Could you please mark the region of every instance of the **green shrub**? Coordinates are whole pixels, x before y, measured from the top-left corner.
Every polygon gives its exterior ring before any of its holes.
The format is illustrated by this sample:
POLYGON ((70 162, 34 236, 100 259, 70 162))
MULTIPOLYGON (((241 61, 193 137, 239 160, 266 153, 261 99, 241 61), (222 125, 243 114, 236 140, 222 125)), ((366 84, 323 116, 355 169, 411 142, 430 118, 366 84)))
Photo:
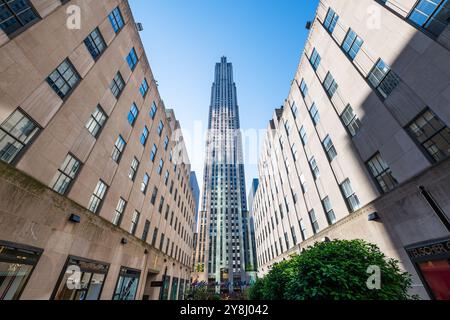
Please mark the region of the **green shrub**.
POLYGON ((260 279, 250 290, 249 298, 257 300, 380 300, 403 300, 416 298, 408 294, 411 284, 410 274, 400 271, 398 261, 386 257, 377 246, 361 240, 346 241, 341 239, 337 241, 317 243, 299 255, 294 255, 290 260, 279 263, 274 266, 264 279, 260 279), (376 266, 380 268, 381 280, 379 289, 369 289, 367 283, 369 278, 372 274, 367 272, 370 266, 376 266))

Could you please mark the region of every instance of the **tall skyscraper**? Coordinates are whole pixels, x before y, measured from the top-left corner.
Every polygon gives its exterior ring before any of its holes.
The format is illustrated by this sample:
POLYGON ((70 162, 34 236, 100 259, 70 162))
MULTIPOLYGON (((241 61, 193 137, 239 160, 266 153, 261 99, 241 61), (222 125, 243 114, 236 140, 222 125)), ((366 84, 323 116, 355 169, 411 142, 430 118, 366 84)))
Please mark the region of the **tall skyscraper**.
POLYGON ((242 151, 242 138, 240 132, 239 110, 237 102, 236 86, 233 80, 233 69, 232 64, 227 62, 227 57, 222 57, 221 62, 216 64, 215 71, 215 79, 212 87, 211 102, 209 115, 204 178, 202 210, 200 218, 200 233, 198 241, 199 246, 197 263, 204 268, 197 268, 204 274, 200 278, 208 281, 208 285, 216 287, 216 291, 226 292, 239 291, 245 280, 245 251, 248 247, 245 232, 247 209, 245 190, 245 181, 242 151))

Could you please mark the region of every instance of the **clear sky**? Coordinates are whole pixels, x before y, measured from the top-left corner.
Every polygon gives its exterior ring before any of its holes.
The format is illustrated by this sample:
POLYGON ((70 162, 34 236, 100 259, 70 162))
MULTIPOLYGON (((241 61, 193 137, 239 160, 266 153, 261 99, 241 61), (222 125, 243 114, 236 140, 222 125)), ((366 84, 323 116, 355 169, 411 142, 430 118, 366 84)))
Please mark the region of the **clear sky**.
MULTIPOLYGON (((275 109, 281 106, 287 97, 307 35, 306 22, 313 19, 318 0, 129 0, 136 22, 143 23, 144 29, 141 35, 149 61, 155 77, 158 82, 161 96, 167 108, 173 108, 177 118, 181 123, 183 133, 186 137, 189 156, 202 192, 204 151, 205 143, 202 136, 194 133, 206 129, 215 64, 224 54, 233 65, 240 111, 241 127, 244 131, 266 129, 275 109)), ((246 193, 252 181, 258 174, 254 148, 243 151, 247 154, 252 154, 253 159, 246 158, 246 193)))

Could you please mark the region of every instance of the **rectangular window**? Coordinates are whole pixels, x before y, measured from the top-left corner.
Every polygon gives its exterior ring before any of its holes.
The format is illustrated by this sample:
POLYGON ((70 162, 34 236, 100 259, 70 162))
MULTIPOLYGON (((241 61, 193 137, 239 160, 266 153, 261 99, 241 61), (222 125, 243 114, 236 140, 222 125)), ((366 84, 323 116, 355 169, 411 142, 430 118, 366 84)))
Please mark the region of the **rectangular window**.
POLYGON ((130 229, 130 234, 135 235, 138 226, 140 215, 140 213, 136 211, 134 211, 132 218, 130 229))
POLYGON ((98 28, 95 28, 91 33, 84 41, 85 44, 93 59, 97 60, 104 51, 106 49, 106 45, 102 36, 98 28))
POLYGON ((294 101, 291 106, 291 110, 294 118, 295 120, 298 116, 298 109, 294 101))
POLYGON ((150 221, 148 220, 146 220, 144 227, 143 233, 141 239, 142 240, 145 242, 147 241, 149 231, 150 227, 150 221))
POLYGON ((158 175, 161 175, 162 173, 162 171, 164 166, 164 162, 161 158, 159 164, 157 171, 158 175))
POLYGON ((144 97, 145 97, 149 89, 149 86, 147 81, 145 77, 140 86, 140 92, 143 98, 144 97))
POLYGON ((65 195, 69 189, 73 181, 76 177, 78 173, 81 166, 81 162, 69 153, 65 159, 58 171, 54 177, 51 183, 52 189, 61 195, 65 195))
POLYGON ((15 247, 15 245, 8 243, 0 242, 0 300, 19 300, 23 290, 24 290, 25 286, 40 258, 42 252, 35 249, 24 249, 15 247))
POLYGON ((163 213, 162 212, 164 205, 165 199, 162 195, 160 199, 160 204, 158 210, 159 213, 163 213))
POLYGON ((362 45, 364 41, 350 28, 345 39, 344 40, 342 44, 342 49, 343 49, 345 53, 347 53, 351 60, 354 60, 362 45))
POLYGON ((336 25, 339 18, 339 17, 333 9, 329 8, 327 15, 324 22, 324 26, 328 31, 332 33, 334 30, 336 25))
POLYGON ((97 213, 99 209, 107 191, 107 186, 104 182, 100 180, 97 185, 91 198, 88 206, 88 210, 89 210, 93 213, 97 213))
POLYGON ((129 175, 128 175, 131 180, 134 181, 138 168, 139 164, 138 158, 134 157, 131 164, 130 168, 129 175))
POLYGON ((155 247, 158 235, 158 228, 155 227, 152 239, 152 241, 151 245, 155 247))
POLYGON ((393 176, 391 171, 389 167, 386 163, 382 158, 380 153, 378 153, 368 161, 367 165, 372 176, 375 180, 378 187, 384 194, 394 189, 398 184, 397 180, 393 176))
POLYGON ((318 125, 320 121, 320 115, 317 107, 315 103, 313 103, 309 111, 311 117, 313 121, 314 125, 318 125))
POLYGON ((288 234, 286 231, 284 234, 285 239, 286 249, 288 250, 290 249, 290 245, 289 241, 288 234))
POLYGON ((0 0, 0 27, 7 35, 12 36, 19 31, 31 25, 31 24, 39 19, 39 16, 31 5, 29 0, 15 1, 0 0))
POLYGON ((156 144, 154 144, 151 151, 150 158, 153 163, 154 161, 157 153, 157 149, 156 144))
POLYGON ((164 217, 166 221, 168 220, 170 209, 169 204, 167 204, 166 207, 165 215, 164 217))
POLYGON ((297 148, 295 144, 293 144, 291 148, 292 154, 295 162, 298 158, 298 153, 297 148))
POLYGON ((323 83, 324 88, 326 91, 329 97, 332 98, 336 92, 338 88, 338 85, 330 72, 328 72, 325 79, 323 83))
POLYGON ((330 197, 327 197, 323 199, 322 202, 328 223, 329 225, 333 225, 336 221, 336 217, 333 209, 332 208, 331 202, 329 198, 330 197))
POLYGON ((304 79, 302 79, 300 85, 300 90, 302 94, 303 97, 307 97, 306 96, 308 92, 308 87, 304 79))
POLYGON ((371 71, 368 77, 368 80, 373 87, 379 92, 384 99, 386 99, 398 85, 400 83, 400 79, 397 74, 391 70, 389 66, 380 58, 371 71))
POLYGON ((130 52, 126 58, 126 60, 129 66, 132 71, 134 70, 137 64, 138 60, 135 49, 133 47, 130 52))
POLYGON ((346 179, 340 186, 340 187, 348 208, 350 212, 354 212, 360 208, 360 202, 356 194, 353 190, 349 179, 346 179))
POLYGON ((127 117, 128 121, 131 126, 133 126, 135 122, 138 115, 139 111, 135 103, 133 101, 133 103, 127 117))
POLYGON ((352 137, 356 136, 361 127, 361 122, 354 112, 353 109, 350 104, 344 109, 344 110, 341 116, 341 118, 348 131, 352 137))
POLYGON ((158 135, 161 137, 164 127, 164 125, 162 121, 160 121, 159 124, 158 128, 157 132, 158 130, 158 135))
POLYGON ((58 95, 62 99, 64 99, 70 94, 80 81, 81 79, 77 72, 73 66, 68 59, 65 59, 49 76, 47 79, 47 82, 58 95))
POLYGON ((300 219, 299 221, 299 225, 302 238, 302 241, 305 241, 307 236, 307 230, 305 225, 303 219, 300 219))
POLYGON ((425 29, 435 36, 439 36, 450 22, 450 2, 447 0, 419 0, 414 9, 409 16, 409 20, 418 26, 425 29))
POLYGON ((159 250, 161 250, 162 252, 163 248, 165 239, 165 236, 163 232, 161 235, 159 246, 159 250))
POLYGON ((149 132, 148 128, 146 127, 148 126, 144 126, 144 128, 140 139, 140 143, 144 146, 145 146, 148 138, 149 132))
POLYGON ((313 211, 312 209, 309 213, 310 220, 314 234, 317 234, 320 230, 318 222, 316 217, 314 209, 313 211))
POLYGON ((126 145, 126 143, 124 139, 123 139, 121 135, 120 134, 114 146, 112 154, 112 159, 117 163, 119 163, 120 159, 126 145))
POLYGON ((98 138, 99 135, 104 125, 107 120, 107 116, 105 112, 103 110, 100 105, 97 105, 97 106, 94 111, 91 115, 85 126, 89 132, 90 132, 93 137, 98 138))
POLYGON ((292 226, 291 229, 291 233, 293 240, 293 244, 294 246, 297 245, 297 239, 294 226, 292 226))
POLYGON ((12 163, 26 146, 31 143, 34 137, 36 136, 40 129, 34 122, 18 109, 17 109, 0 125, 0 160, 1 160, 7 163, 12 163))
POLYGON ((291 133, 291 129, 292 129, 290 124, 288 120, 286 120, 284 124, 287 135, 288 137, 291 133))
POLYGON ((426 153, 434 162, 438 162, 447 158, 450 156, 450 130, 441 119, 440 120, 432 110, 426 108, 426 111, 418 116, 407 128, 407 130, 414 139, 422 146, 426 153))
POLYGON ((131 269, 124 267, 122 267, 119 274, 119 278, 114 292, 113 300, 123 301, 128 300, 135 300, 136 298, 140 275, 140 271, 131 269))
POLYGON ((158 188, 156 187, 154 187, 154 189, 152 193, 151 202, 152 206, 153 205, 155 204, 158 192, 158 188))
POLYGON ((112 223, 117 226, 120 226, 124 212, 127 202, 122 198, 120 198, 116 207, 112 223))
POLYGON ((309 161, 310 167, 314 177, 317 180, 320 176, 320 172, 316 161, 314 157, 312 157, 309 161))
POLYGON ((169 178, 169 171, 167 170, 164 177, 164 183, 167 187, 168 184, 169 178))
POLYGON ((316 49, 317 48, 314 48, 309 60, 311 64, 312 65, 314 70, 317 71, 317 70, 319 66, 321 61, 321 57, 318 53, 316 49))
POLYGON ((69 256, 59 282, 57 286, 58 290, 56 294, 52 299, 57 300, 90 301, 100 300, 100 297, 107 274, 108 273, 109 265, 105 264, 81 259, 69 256), (79 289, 74 286, 67 285, 73 281, 73 271, 75 267, 80 272, 79 277, 79 289))
POLYGON ((146 174, 144 174, 143 180, 141 186, 141 192, 145 194, 147 190, 149 182, 149 176, 146 172, 146 174))
POLYGON ((110 13, 109 18, 110 21, 114 31, 117 33, 124 27, 124 22, 119 8, 117 7, 110 13))
POLYGON ((153 102, 151 107, 150 114, 151 119, 154 119, 157 112, 157 107, 155 103, 156 102, 153 102))
POLYGON ((169 138, 166 136, 164 140, 164 150, 166 150, 167 151, 169 143, 169 138))
POLYGON ((123 90, 125 86, 125 83, 119 71, 117 73, 111 83, 110 88, 113 94, 116 99, 119 97, 123 90))
POLYGON ((306 184, 306 182, 305 175, 301 174, 300 177, 300 183, 302 186, 302 190, 303 194, 307 193, 308 192, 308 188, 306 184))
POLYGON ((323 142, 323 146, 327 155, 328 160, 331 162, 337 155, 337 153, 333 143, 329 135, 327 135, 323 142))
POLYGON ((299 131, 300 135, 303 145, 305 145, 306 147, 307 141, 307 135, 306 130, 303 125, 299 131))

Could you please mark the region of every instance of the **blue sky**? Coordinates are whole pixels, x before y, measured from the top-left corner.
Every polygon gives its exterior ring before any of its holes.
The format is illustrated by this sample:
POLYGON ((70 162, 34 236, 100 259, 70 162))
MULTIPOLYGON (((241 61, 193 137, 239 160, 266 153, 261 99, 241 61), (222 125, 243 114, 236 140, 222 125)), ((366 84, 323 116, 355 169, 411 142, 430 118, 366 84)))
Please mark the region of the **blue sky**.
MULTIPOLYGON (((194 132, 201 122, 206 131, 211 89, 214 73, 214 66, 224 54, 233 63, 235 79, 240 110, 241 127, 244 131, 250 129, 260 130, 266 128, 275 108, 281 106, 287 97, 307 35, 306 22, 313 19, 318 0, 129 0, 136 21, 143 23, 144 29, 141 35, 150 64, 159 86, 160 93, 167 108, 173 108, 185 135, 194 137, 194 132)), ((204 141, 198 138, 192 143, 188 143, 188 152, 202 191, 204 148, 204 141)), ((246 163, 246 182, 248 191, 252 179, 258 175, 256 163, 246 163)))

